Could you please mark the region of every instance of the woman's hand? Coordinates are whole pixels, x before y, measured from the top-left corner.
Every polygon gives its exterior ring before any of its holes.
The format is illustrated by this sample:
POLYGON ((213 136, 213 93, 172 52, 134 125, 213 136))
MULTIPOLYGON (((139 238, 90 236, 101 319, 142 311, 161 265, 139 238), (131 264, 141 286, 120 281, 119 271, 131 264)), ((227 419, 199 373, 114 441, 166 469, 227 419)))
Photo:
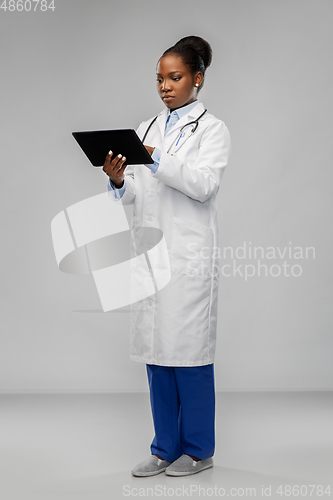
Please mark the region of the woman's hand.
POLYGON ((155 148, 153 147, 148 146, 144 145, 144 146, 149 154, 151 156, 155 148))
POLYGON ((125 176, 124 171, 127 166, 126 162, 126 158, 120 154, 119 154, 112 159, 112 150, 107 155, 103 166, 103 170, 110 178, 117 188, 121 188, 123 184, 124 178, 125 176))

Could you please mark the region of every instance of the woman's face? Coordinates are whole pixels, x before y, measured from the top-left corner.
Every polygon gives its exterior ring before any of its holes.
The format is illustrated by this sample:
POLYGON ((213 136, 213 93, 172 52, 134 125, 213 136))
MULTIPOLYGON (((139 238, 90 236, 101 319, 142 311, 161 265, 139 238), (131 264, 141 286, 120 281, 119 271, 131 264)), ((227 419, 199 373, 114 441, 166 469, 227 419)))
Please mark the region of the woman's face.
POLYGON ((157 75, 157 86, 158 92, 165 105, 171 110, 173 110, 194 102, 197 98, 197 90, 196 83, 200 84, 202 80, 202 73, 200 72, 194 76, 183 62, 181 57, 171 53, 164 56, 159 60, 156 71, 157 75))

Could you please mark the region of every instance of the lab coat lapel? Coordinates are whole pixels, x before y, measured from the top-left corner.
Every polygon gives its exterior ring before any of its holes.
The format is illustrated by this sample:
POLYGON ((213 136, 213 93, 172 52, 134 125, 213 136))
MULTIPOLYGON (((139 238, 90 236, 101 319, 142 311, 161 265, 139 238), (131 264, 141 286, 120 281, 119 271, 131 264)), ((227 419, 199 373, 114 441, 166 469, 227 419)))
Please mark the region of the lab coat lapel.
POLYGON ((165 127, 166 121, 168 114, 168 110, 166 107, 158 116, 156 122, 160 132, 161 137, 161 141, 163 141, 165 131, 165 127))

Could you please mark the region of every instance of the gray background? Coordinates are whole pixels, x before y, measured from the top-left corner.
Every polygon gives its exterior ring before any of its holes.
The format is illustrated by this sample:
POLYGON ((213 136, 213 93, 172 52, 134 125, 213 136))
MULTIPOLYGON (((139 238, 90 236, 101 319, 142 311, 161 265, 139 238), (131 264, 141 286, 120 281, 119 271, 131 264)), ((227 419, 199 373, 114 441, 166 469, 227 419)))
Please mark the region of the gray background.
POLYGON ((200 98, 211 113, 225 121, 232 135, 232 156, 224 176, 219 195, 220 246, 237 248, 245 243, 255 246, 315 246, 315 258, 287 261, 303 265, 301 277, 222 277, 220 291, 216 372, 216 390, 333 389, 331 300, 332 284, 331 254, 332 114, 332 68, 331 63, 333 2, 329 1, 188 0, 150 1, 55 0, 56 12, 0 12, 1 94, 1 292, 0 387, 1 392, 147 391, 145 365, 129 361, 129 316, 126 310, 103 314, 92 277, 60 273, 56 265, 49 224, 56 214, 76 202, 105 191, 108 179, 100 169, 93 169, 71 137, 73 130, 133 127, 158 113, 163 107, 155 89, 155 65, 162 52, 183 36, 194 34, 207 38, 215 53, 200 98))

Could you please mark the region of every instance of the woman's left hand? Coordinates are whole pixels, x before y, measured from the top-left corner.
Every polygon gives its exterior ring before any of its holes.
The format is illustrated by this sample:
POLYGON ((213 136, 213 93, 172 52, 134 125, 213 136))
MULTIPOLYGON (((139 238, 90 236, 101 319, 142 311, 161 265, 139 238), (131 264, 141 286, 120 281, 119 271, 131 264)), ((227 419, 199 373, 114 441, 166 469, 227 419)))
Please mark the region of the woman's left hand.
POLYGON ((149 154, 151 156, 155 148, 153 147, 149 147, 151 146, 144 145, 144 146, 149 154))

